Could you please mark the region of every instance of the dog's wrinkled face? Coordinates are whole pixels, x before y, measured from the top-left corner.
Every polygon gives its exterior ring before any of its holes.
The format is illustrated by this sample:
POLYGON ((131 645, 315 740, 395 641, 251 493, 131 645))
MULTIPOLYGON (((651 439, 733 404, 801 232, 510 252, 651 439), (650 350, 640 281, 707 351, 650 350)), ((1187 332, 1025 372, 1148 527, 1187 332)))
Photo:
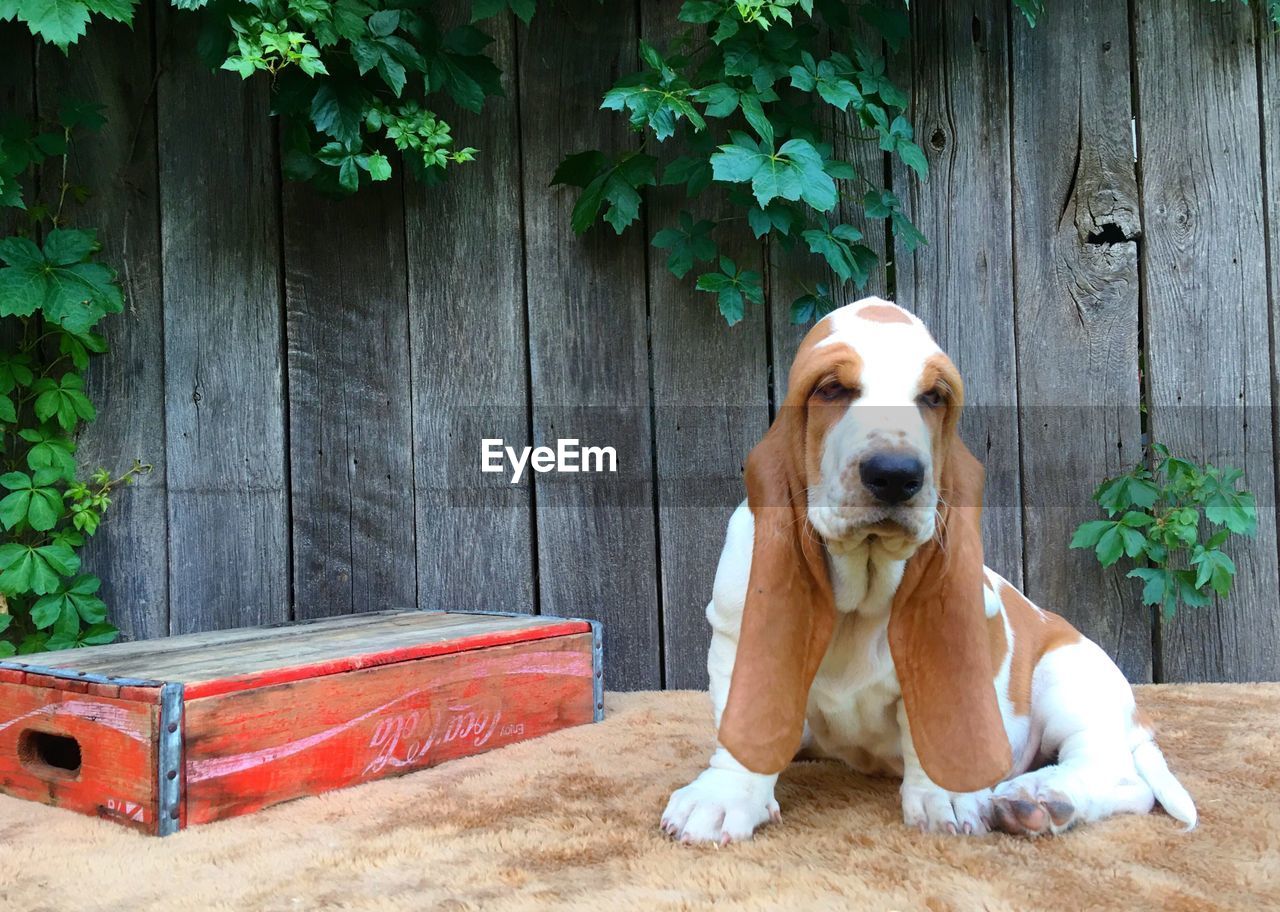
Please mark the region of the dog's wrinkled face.
POLYGON ((807 380, 811 387, 807 404, 807 473, 810 522, 830 546, 858 546, 872 536, 894 557, 905 558, 934 536, 942 449, 957 417, 963 394, 959 374, 920 321, 899 307, 872 297, 838 309, 815 328, 820 336, 824 323, 830 331, 810 349, 817 368, 807 380))

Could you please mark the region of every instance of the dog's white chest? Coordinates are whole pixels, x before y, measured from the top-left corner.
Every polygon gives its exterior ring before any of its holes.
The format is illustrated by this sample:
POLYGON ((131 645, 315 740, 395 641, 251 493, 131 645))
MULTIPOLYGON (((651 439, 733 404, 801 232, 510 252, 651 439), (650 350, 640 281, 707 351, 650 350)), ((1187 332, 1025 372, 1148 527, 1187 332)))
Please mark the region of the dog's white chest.
POLYGON ((808 698, 807 720, 816 754, 842 760, 859 771, 870 774, 901 775, 903 767, 898 707, 902 696, 888 644, 887 631, 891 594, 901 576, 901 566, 888 566, 878 571, 864 561, 845 561, 834 555, 830 569, 838 609, 835 631, 808 698))

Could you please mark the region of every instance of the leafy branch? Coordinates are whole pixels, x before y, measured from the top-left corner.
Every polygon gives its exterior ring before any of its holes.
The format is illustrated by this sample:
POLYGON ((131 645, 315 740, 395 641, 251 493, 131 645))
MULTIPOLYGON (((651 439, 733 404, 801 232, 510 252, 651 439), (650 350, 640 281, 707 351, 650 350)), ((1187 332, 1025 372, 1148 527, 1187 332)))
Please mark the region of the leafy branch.
POLYGON ((1123 475, 1105 480, 1092 495, 1110 518, 1082 523, 1073 535, 1071 548, 1093 550, 1102 567, 1114 566, 1123 556, 1137 564, 1126 576, 1143 580, 1142 603, 1160 607, 1166 617, 1172 617, 1181 603, 1194 608, 1209 605, 1213 594, 1228 596, 1237 568, 1223 547, 1233 534, 1252 538, 1257 532, 1257 509, 1253 494, 1238 487, 1244 474, 1238 469, 1199 465, 1170 455, 1167 448, 1157 443, 1150 448, 1156 460, 1154 471, 1141 464, 1123 475))
MULTIPOLYGON (((632 129, 646 138, 637 149, 614 158, 592 149, 567 157, 551 182, 582 188, 572 221, 575 232, 587 231, 605 203, 604 220, 619 234, 638 219, 643 186, 684 186, 688 199, 716 198, 739 209, 755 237, 789 249, 801 243, 830 268, 837 282, 865 286, 878 260, 857 226, 833 219, 840 200, 852 200, 868 219, 890 220, 906 250, 925 242, 903 212, 899 198, 834 154, 834 136, 843 133, 877 142, 880 149, 897 156, 922 179, 929 169, 905 113, 910 98, 889 79, 879 40, 868 46, 860 40, 847 4, 826 0, 686 0, 677 17, 684 24, 664 52, 643 41, 638 47, 643 69, 622 78, 604 94, 601 108, 625 114, 632 129), (648 139, 676 144, 678 153, 657 172, 657 158, 645 151, 648 139)), ((689 210, 681 210, 674 224, 658 229, 652 245, 669 251, 668 269, 683 279, 697 262, 717 263, 721 269, 697 274, 695 288, 715 295, 721 313, 730 325, 743 317, 744 304, 764 301, 757 273, 742 271, 719 251, 719 228, 726 220, 696 220, 689 210)), ((905 6, 869 2, 855 5, 860 18, 891 46, 899 46, 908 32, 905 6)), ((801 294, 792 304, 792 320, 803 323, 833 309, 833 289, 824 283, 801 294)))
POLYGON ((43 128, 12 118, 0 123, 0 204, 27 213, 27 233, 0 237, 0 420, 0 647, 0 656, 110 642, 118 635, 99 596, 99 578, 82 572, 78 549, 96 532, 111 502, 112 492, 151 468, 140 463, 114 479, 104 468, 81 481, 75 456, 77 431, 97 413, 85 390, 84 373, 92 357, 107 350, 104 338, 93 330, 104 316, 123 310, 123 294, 114 269, 99 261, 96 231, 67 227, 68 203, 87 198, 88 190, 69 181, 67 164, 78 132, 103 125, 101 113, 91 105, 63 103, 56 122, 43 128), (51 159, 57 163, 53 205, 27 203, 23 184, 51 159))

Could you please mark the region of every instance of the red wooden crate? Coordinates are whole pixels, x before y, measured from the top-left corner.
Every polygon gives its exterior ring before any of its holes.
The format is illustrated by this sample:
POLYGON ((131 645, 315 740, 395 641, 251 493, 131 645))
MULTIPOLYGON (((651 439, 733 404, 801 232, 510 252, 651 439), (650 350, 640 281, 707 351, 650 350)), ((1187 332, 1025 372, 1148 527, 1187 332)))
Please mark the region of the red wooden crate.
POLYGON ((147 833, 165 835, 183 827, 247 813, 282 801, 418 769, 603 717, 600 629, 595 622, 544 617, 414 611, 374 613, 267 627, 248 628, 34 655, 0 663, 0 792, 111 819, 147 833))

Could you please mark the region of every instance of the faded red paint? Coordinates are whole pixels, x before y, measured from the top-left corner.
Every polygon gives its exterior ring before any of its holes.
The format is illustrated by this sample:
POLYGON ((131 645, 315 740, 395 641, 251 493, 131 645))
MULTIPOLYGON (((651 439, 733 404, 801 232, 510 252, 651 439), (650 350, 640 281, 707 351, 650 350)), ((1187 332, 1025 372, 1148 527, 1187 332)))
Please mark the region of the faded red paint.
MULTIPOLYGON (((492 632, 244 675, 231 674, 214 681, 184 681, 182 797, 178 827, 249 813, 279 802, 418 769, 586 722, 594 718, 593 636, 589 624, 578 620, 514 630, 495 617, 492 632)), ((157 833, 160 688, 59 678, 22 670, 0 669, 0 792, 114 820, 148 833, 157 833), (32 756, 27 731, 74 737, 81 749, 81 766, 75 773, 53 767, 32 756)))

